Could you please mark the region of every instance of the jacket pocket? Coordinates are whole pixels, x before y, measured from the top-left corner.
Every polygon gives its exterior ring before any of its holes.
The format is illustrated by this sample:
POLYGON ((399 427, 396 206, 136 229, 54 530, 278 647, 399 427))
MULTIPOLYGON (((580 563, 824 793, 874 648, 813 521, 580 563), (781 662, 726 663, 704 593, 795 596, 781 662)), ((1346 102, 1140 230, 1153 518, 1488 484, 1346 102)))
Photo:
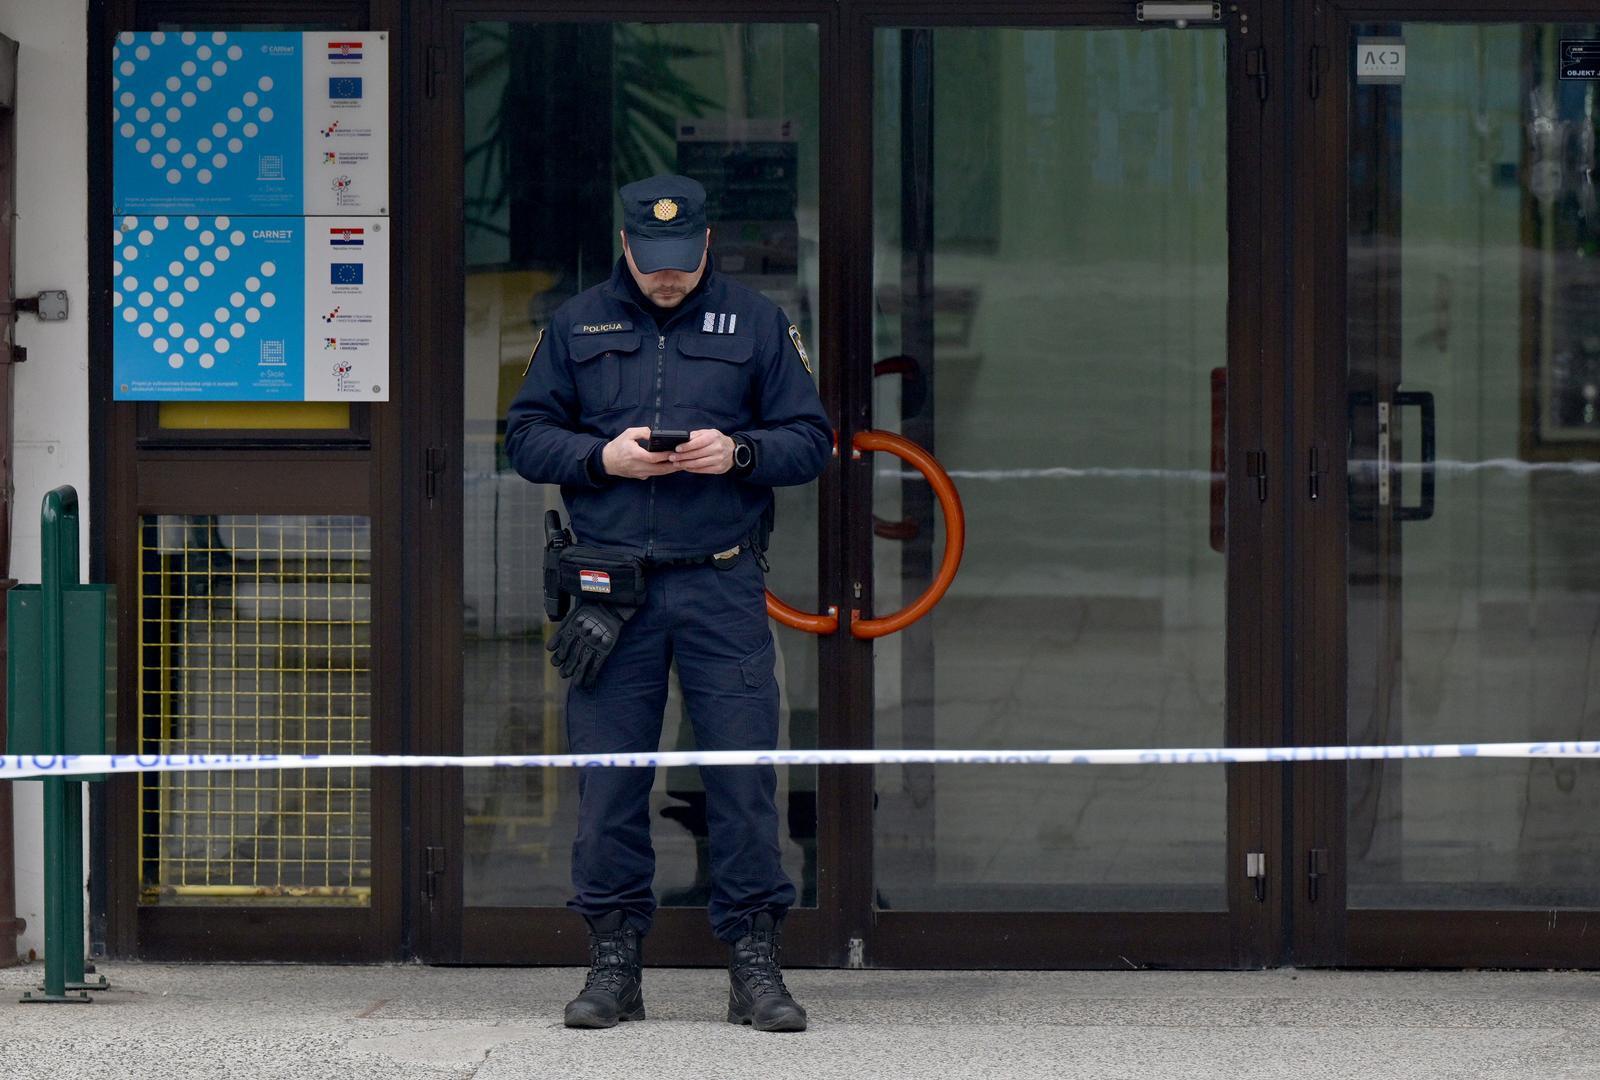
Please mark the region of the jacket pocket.
POLYGON ((751 366, 748 362, 754 354, 754 338, 735 335, 718 335, 692 333, 679 336, 677 347, 681 360, 677 367, 674 400, 678 406, 707 412, 732 419, 743 415, 750 390, 751 366))
POLYGON ((572 336, 568 350, 574 366, 574 377, 583 414, 593 416, 619 409, 637 407, 642 397, 643 367, 640 357, 640 333, 633 331, 572 336))

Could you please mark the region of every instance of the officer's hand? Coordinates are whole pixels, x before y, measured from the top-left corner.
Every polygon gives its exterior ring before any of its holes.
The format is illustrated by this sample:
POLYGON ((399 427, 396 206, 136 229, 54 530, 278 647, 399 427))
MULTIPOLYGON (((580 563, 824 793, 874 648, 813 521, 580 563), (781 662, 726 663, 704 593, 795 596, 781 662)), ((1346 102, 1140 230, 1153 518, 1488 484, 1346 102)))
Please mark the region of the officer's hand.
POLYGON ((551 662, 564 678, 577 678, 583 687, 593 689, 599 670, 615 646, 626 615, 614 605, 596 602, 584 602, 575 606, 562 623, 557 633, 546 645, 546 650, 552 653, 551 662))
POLYGON ((691 432, 689 440, 681 445, 670 456, 670 460, 680 469, 693 473, 710 475, 726 473, 732 468, 735 445, 733 438, 715 429, 699 429, 691 432))
POLYGON ((606 473, 612 476, 640 479, 664 475, 677 471, 679 467, 672 463, 672 453, 649 453, 640 446, 637 440, 648 439, 651 430, 647 427, 633 427, 623 431, 605 446, 602 452, 602 463, 606 473))

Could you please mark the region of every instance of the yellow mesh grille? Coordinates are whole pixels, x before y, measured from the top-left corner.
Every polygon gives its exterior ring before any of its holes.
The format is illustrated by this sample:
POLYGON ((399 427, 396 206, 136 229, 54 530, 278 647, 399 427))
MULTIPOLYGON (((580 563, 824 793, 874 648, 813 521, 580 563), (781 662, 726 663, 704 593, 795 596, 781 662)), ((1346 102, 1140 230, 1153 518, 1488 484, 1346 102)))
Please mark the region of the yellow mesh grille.
MULTIPOLYGON (((163 516, 142 522, 139 639, 142 750, 147 753, 364 753, 370 750, 371 589, 369 520, 357 517, 163 516)), ((141 777, 142 896, 146 903, 367 904, 370 898, 371 811, 368 770, 310 769, 275 772, 147 774, 141 777)))

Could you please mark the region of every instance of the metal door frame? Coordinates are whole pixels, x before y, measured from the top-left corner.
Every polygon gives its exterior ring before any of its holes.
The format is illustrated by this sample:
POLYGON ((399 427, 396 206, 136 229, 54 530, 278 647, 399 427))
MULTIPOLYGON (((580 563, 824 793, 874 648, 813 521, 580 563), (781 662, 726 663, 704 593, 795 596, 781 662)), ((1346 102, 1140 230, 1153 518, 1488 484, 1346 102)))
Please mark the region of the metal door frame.
MULTIPOLYGON (((1269 871, 1282 844, 1280 771, 1229 766, 1228 913, 1064 913, 876 911, 873 904, 871 767, 826 768, 819 774, 818 908, 791 913, 787 954, 797 964, 903 967, 1126 967, 1130 962, 1201 967, 1257 966, 1278 957, 1284 895, 1271 872, 1262 901, 1244 872, 1246 852, 1269 852, 1269 871)), ((822 365, 821 390, 843 446, 871 425, 871 250, 833 238, 871 235, 872 191, 854 179, 872 175, 872 114, 858 105, 870 99, 874 31, 895 26, 1137 27, 1132 3, 856 3, 792 5, 763 0, 742 4, 712 2, 673 9, 672 21, 806 21, 820 26, 822 89, 820 344, 823 355, 846 360, 822 365)), ((1230 426, 1229 481, 1234 491, 1258 490, 1246 471, 1247 450, 1271 460, 1280 431, 1283 384, 1272 361, 1281 342, 1280 226, 1267 194, 1282 175, 1280 103, 1273 77, 1282 27, 1277 13, 1249 1, 1233 7, 1226 31, 1229 43, 1230 426)), ((1282 737, 1281 577, 1275 572, 1284 540, 1276 481, 1268 478, 1262 499, 1229 499, 1228 733, 1234 744, 1272 744, 1282 737)), ((418 23, 409 54, 422 70, 441 73, 414 108, 408 144, 439 149, 428 162, 460 159, 460 77, 453 64, 466 22, 484 19, 555 21, 661 20, 661 10, 632 0, 586 6, 479 0, 445 5, 418 23)), ((459 861, 446 857, 444 880, 432 905, 418 907, 418 954, 445 962, 580 962, 581 925, 561 909, 463 909, 459 861)), ((822 480, 818 573, 821 603, 871 610, 871 462, 845 457, 822 480)), ((872 644, 839 631, 821 640, 820 740, 833 747, 873 746, 872 644)), ((411 317, 436 358, 433 404, 418 441, 438 448, 459 445, 461 420, 452 407, 459 393, 461 298, 450 291, 411 317)), ((437 674, 417 690, 420 752, 460 752, 460 655, 443 629, 417 638, 417 669, 437 674)), ((422 239, 413 271, 426 281, 460 280, 459 179, 441 180, 413 153, 407 165, 428 204, 418 215, 444 224, 422 239)), ((460 771, 436 770, 419 776, 413 859, 429 846, 461 850, 460 771)), ((698 909, 665 909, 652 936, 652 960, 671 964, 721 964, 698 909)), ((459 482, 445 469, 436 501, 421 513, 421 565, 459 565, 459 482)), ((419 581, 419 611, 459 611, 459 581, 419 581)))
MULTIPOLYGON (((1282 222, 1271 196, 1284 179, 1281 81, 1282 13, 1270 4, 1227 4, 1226 29, 1195 27, 1185 32, 1227 34, 1229 299, 1227 499, 1227 739, 1230 745, 1274 745, 1284 736, 1283 576, 1277 573, 1284 547, 1278 446, 1284 441, 1283 368, 1282 222), (1258 452, 1266 474, 1257 484, 1247 459, 1258 452)), ((1278 856, 1283 847, 1283 773, 1280 769, 1228 766, 1227 912, 934 912, 875 909, 869 890, 854 890, 848 925, 864 927, 865 960, 870 966, 912 968, 1009 968, 1250 967, 1275 963, 1280 958, 1285 902, 1278 856), (1268 857, 1263 896, 1246 874, 1246 856, 1255 851, 1268 857)), ((847 60, 859 100, 871 100, 873 33, 880 28, 960 26, 1138 28, 1134 4, 1095 2, 1040 4, 973 2, 916 3, 881 0, 848 6, 847 60)), ((846 348, 853 361, 840 442, 871 426, 872 339, 871 328, 872 251, 857 244, 843 253, 851 305, 846 348)), ((868 611, 871 603, 871 462, 848 465, 851 522, 845 538, 868 611)), ((872 175, 872 110, 859 108, 851 116, 847 143, 863 167, 854 175, 872 175)), ((850 190, 852 235, 872 236, 870 186, 850 190)), ((850 820, 870 887, 873 825, 870 810, 850 820)), ((851 715, 872 717, 873 691, 868 677, 851 689, 851 715)), ((852 808, 871 806, 872 774, 852 775, 852 808)), ((870 643, 851 643, 864 657, 850 668, 870 676, 870 643)), ((871 746, 870 724, 857 735, 871 746)))
MULTIPOLYGON (((1290 450, 1291 472, 1304 477, 1316 466, 1327 476, 1320 499, 1296 498, 1290 509, 1296 564, 1292 591, 1295 741, 1307 745, 1345 744, 1349 654, 1346 636, 1347 596, 1346 388, 1348 283, 1347 232, 1351 26, 1363 22, 1594 22, 1600 15, 1592 3, 1556 0, 1519 5, 1489 0, 1295 0, 1294 19, 1301 31, 1294 56, 1301 75, 1293 89, 1294 164, 1292 222, 1294 392, 1293 427, 1304 434, 1290 450)), ((1431 967, 1600 968, 1600 941, 1586 941, 1587 926, 1599 912, 1576 911, 1558 920, 1550 910, 1477 910, 1349 909, 1347 905, 1347 766, 1328 763, 1293 766, 1291 955, 1298 964, 1361 967, 1431 967), (1314 858, 1322 860, 1315 901, 1309 876, 1314 858)))

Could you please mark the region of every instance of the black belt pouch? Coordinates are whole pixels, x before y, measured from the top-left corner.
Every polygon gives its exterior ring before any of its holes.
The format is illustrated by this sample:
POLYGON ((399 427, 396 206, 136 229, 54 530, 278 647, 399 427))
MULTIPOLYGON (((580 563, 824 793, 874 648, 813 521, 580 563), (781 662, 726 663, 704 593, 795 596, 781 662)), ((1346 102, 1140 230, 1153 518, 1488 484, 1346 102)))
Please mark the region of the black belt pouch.
POLYGON ((641 606, 646 598, 645 570, 642 558, 626 552, 583 545, 573 545, 560 550, 559 577, 561 590, 579 601, 596 601, 628 606, 641 606))

